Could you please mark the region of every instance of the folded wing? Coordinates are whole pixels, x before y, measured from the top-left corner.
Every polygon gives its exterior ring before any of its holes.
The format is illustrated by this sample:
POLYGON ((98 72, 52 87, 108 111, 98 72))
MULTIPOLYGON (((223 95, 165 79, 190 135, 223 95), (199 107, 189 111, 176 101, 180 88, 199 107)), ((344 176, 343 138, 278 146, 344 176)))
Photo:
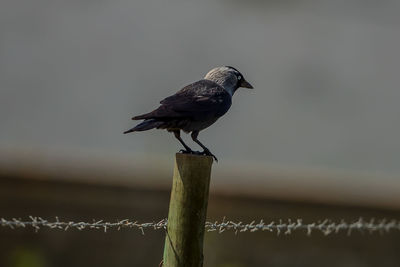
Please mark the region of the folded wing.
POLYGON ((133 120, 150 119, 155 119, 164 120, 180 118, 188 118, 194 120, 201 120, 212 117, 219 117, 226 113, 231 105, 231 97, 220 85, 208 80, 200 80, 198 82, 188 85, 174 95, 166 98, 160 102, 161 106, 155 110, 149 113, 134 117, 133 120))

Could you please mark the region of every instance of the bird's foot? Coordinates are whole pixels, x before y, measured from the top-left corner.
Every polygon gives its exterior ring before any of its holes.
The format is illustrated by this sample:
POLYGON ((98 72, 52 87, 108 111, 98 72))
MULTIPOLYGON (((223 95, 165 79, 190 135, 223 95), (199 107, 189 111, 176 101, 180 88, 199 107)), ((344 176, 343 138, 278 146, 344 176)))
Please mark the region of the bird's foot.
POLYGON ((193 154, 194 152, 195 151, 188 149, 190 150, 181 149, 179 152, 183 154, 193 154))
POLYGON ((217 157, 208 150, 205 150, 201 152, 199 151, 188 150, 182 149, 178 152, 185 154, 202 155, 212 156, 215 160, 217 163, 218 161, 217 157))
POLYGON ((179 152, 185 154, 201 155, 205 155, 204 154, 203 152, 190 150, 181 149, 179 152))
POLYGON ((207 149, 208 150, 204 150, 204 151, 200 153, 203 155, 212 156, 215 160, 217 163, 218 161, 217 157, 213 154, 207 149))

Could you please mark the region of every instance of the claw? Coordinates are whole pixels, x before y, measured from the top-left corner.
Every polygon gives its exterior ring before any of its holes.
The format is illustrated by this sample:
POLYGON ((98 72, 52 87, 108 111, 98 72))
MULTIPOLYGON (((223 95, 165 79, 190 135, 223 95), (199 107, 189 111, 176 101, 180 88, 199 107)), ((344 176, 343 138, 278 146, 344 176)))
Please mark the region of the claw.
POLYGON ((203 155, 212 156, 218 164, 218 160, 217 157, 208 150, 204 150, 204 151, 200 153, 203 155))
POLYGON ((182 149, 178 152, 185 154, 193 154, 193 151, 192 150, 188 150, 182 149))

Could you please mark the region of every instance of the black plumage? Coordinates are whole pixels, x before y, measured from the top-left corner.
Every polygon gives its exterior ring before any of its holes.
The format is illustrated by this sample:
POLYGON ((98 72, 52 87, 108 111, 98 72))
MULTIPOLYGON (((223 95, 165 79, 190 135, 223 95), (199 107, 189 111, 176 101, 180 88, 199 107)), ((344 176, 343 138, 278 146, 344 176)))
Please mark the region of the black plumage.
MULTIPOLYGON (((210 155, 217 159, 197 138, 200 131, 210 126, 229 110, 232 103, 232 94, 218 81, 213 81, 206 78, 186 86, 175 94, 160 101, 160 106, 153 111, 145 114, 133 117, 132 120, 145 120, 124 133, 128 133, 138 131, 144 131, 155 128, 160 129, 165 129, 173 133, 185 148, 182 152, 187 153, 192 153, 210 155), (205 150, 202 152, 195 152, 183 142, 180 136, 180 130, 191 134, 192 139, 205 150)), ((237 75, 241 75, 236 69, 229 67, 221 67, 231 70, 230 74, 235 73, 236 79, 235 84, 231 90, 233 95, 234 91, 243 84, 244 79, 237 79, 237 75)), ((249 88, 252 86, 246 82, 249 88)), ((235 77, 226 77, 232 79, 235 77)))

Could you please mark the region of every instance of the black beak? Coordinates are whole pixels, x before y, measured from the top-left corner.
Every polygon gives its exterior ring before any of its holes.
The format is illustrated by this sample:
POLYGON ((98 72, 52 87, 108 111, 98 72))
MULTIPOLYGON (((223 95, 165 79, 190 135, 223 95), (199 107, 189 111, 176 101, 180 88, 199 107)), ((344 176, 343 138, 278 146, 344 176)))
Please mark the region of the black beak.
POLYGON ((253 86, 248 82, 244 79, 243 79, 240 84, 240 87, 251 89, 253 89, 253 86))

